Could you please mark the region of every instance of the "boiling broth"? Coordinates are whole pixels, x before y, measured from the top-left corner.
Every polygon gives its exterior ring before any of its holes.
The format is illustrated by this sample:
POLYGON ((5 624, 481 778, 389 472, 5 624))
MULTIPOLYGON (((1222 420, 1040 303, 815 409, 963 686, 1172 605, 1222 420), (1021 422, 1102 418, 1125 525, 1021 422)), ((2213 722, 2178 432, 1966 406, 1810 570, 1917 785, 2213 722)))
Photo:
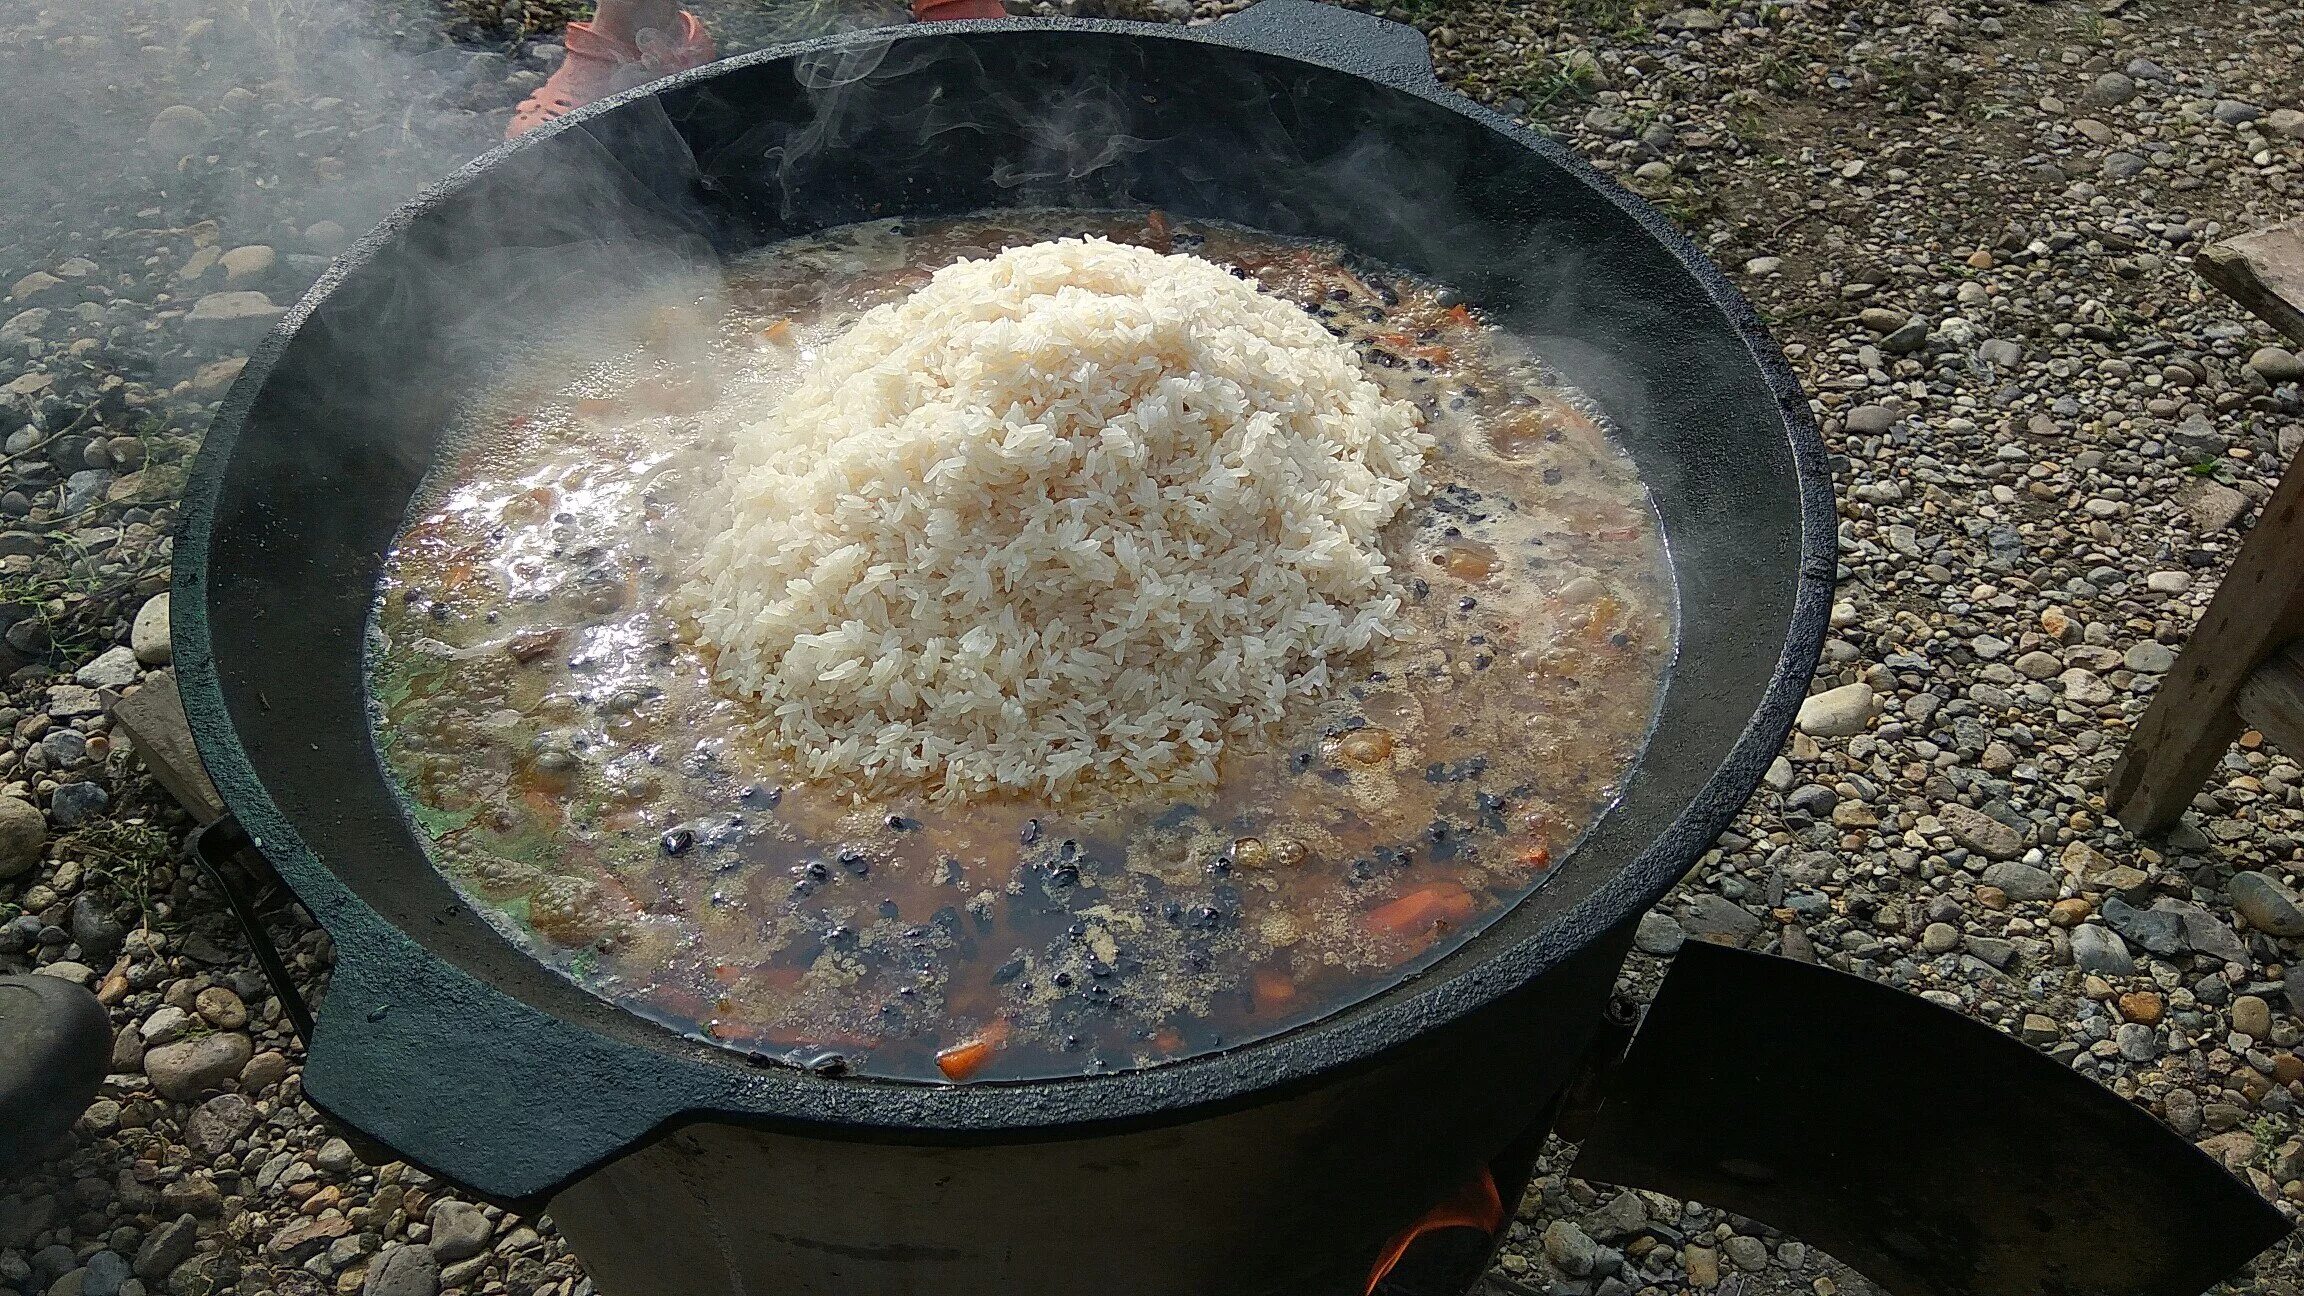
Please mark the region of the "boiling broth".
POLYGON ((904 1080, 1016 1079, 1131 1069, 1241 1044, 1317 1019, 1412 974, 1532 891, 1610 802, 1644 741, 1672 654, 1674 602, 1661 531, 1636 472, 1596 410, 1517 344, 1428 281, 1356 262, 1335 246, 1150 215, 1045 212, 938 222, 874 221, 775 246, 731 266, 724 289, 654 320, 649 339, 570 383, 507 387, 474 405, 389 556, 374 615, 371 670, 378 749, 441 871, 509 936, 590 992, 676 1029, 791 1065, 904 1080), (1367 653, 1332 693, 1226 753, 1213 788, 1107 787, 1052 802, 1012 796, 954 805, 805 778, 746 734, 755 703, 725 693, 670 598, 713 516, 712 490, 734 434, 790 386, 816 345, 955 259, 1080 233, 1194 253, 1253 276, 1351 342, 1387 395, 1419 405, 1436 440, 1422 495, 1396 518, 1383 545, 1407 597, 1398 636, 1367 653))

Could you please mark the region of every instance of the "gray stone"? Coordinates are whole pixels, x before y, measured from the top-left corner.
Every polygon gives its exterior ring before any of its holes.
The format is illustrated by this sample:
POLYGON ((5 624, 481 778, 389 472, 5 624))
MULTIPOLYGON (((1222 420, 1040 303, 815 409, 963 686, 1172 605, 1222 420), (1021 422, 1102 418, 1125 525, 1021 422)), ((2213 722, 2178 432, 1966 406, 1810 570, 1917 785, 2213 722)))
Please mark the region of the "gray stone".
POLYGON ((2304 382, 2304 359, 2279 346, 2266 346, 2254 351, 2246 365, 2270 383, 2304 382))
POLYGON ((1657 23, 1657 30, 1667 32, 1710 32, 1719 30, 1726 24, 1724 16, 1713 10, 1698 8, 1686 8, 1667 15, 1657 23))
POLYGON ((97 979, 94 969, 76 961, 62 959, 37 967, 34 974, 50 976, 85 986, 90 985, 97 979))
POLYGON ((1937 809, 1936 818, 1958 845, 1995 860, 2012 859, 2023 852, 2023 838, 2014 828, 1976 810, 1957 803, 1947 803, 1937 809))
POLYGON ((1808 784, 1796 789, 1786 797, 1786 806, 1814 818, 1823 818, 1829 816, 1839 801, 1838 793, 1820 784, 1808 784))
POLYGON ((2135 81, 2123 73, 2109 71, 2099 75, 2082 96, 2082 102, 2095 106, 2106 107, 2123 104, 2135 97, 2137 90, 2135 81))
POLYGON ((2062 661, 2046 651, 2034 650, 2020 655, 2012 664, 2014 669, 2028 678, 2043 681, 2054 678, 2064 669, 2062 661))
POLYGON ((170 596, 166 591, 149 598, 139 610, 132 625, 130 647, 137 661, 148 667, 166 666, 172 661, 169 614, 170 596))
POLYGON ((68 910, 67 929, 85 957, 100 960, 107 960, 118 951, 126 933, 125 926, 112 916, 94 893, 84 892, 73 900, 68 910))
POLYGON ((2141 1063, 2151 1061, 2158 1054, 2158 1043, 2152 1028, 2137 1022, 2129 1022, 2121 1025, 2116 1031, 2115 1040, 2120 1055, 2130 1062, 2141 1063))
POLYGON ((1933 956, 1947 953, 1960 946, 1961 934, 1957 928, 1946 922, 1931 922, 1924 929, 1921 936, 1921 945, 1924 952, 1933 956))
POLYGON ((1669 915, 1658 911, 1650 911, 1642 916, 1636 929, 1635 944, 1642 952, 1659 957, 1668 957, 1678 951, 1685 939, 1686 934, 1678 922, 1669 915))
POLYGON ((198 1240, 197 1220, 192 1215, 182 1215, 177 1220, 160 1226, 147 1236, 134 1257, 132 1267, 135 1276, 149 1282, 163 1278, 172 1270, 191 1256, 198 1240))
POLYGON ((132 649, 125 646, 116 646, 79 668, 73 675, 75 682, 90 687, 120 688, 138 681, 142 676, 142 669, 132 649))
POLYGON ((1747 1272, 1758 1272, 1767 1266, 1769 1258, 1767 1247, 1760 1239, 1743 1235, 1733 1235, 1722 1242, 1722 1249, 1736 1267, 1747 1272))
POLYGON ((0 346, 16 347, 40 335, 53 313, 49 309, 36 307, 19 312, 0 325, 0 346))
POLYGON ((423 1245, 400 1245, 383 1250, 371 1264, 362 1292, 364 1296, 435 1296, 439 1288, 439 1261, 430 1248, 423 1245))
POLYGON ((199 298, 182 320, 189 334, 197 340, 210 345, 234 345, 251 341, 287 312, 286 308, 273 304, 263 292, 239 290, 207 294, 199 298))
POLYGON ((1996 968, 2004 969, 2015 959, 2016 947, 2009 939, 1971 935, 1963 938, 1963 944, 1969 954, 1996 968))
POLYGON ((2234 963, 2247 963, 2247 950, 2231 926, 2196 904, 2164 898, 2155 901, 2150 912, 2171 914, 2177 918, 2183 944, 2194 951, 2234 963))
POLYGON ((255 1107, 246 1097, 227 1092, 207 1100, 192 1112, 185 1122, 183 1132, 185 1142, 204 1157, 213 1158, 230 1150, 253 1126, 259 1117, 255 1107))
POLYGON ((234 248, 222 254, 218 264, 226 271, 226 283, 233 284, 260 281, 274 269, 278 262, 278 256, 273 248, 263 245, 249 245, 234 248))
POLYGON ((2124 151, 2114 151, 2106 156, 2101 165, 2102 174, 2107 178, 2117 180, 2131 178, 2145 170, 2149 164, 2146 159, 2136 154, 2124 151))
POLYGON ((317 253, 328 255, 340 250, 349 240, 349 234, 344 226, 334 220, 322 220, 312 224, 303 231, 303 237, 307 246, 317 253))
POLYGON ((81 1296, 120 1296, 123 1285, 132 1279, 132 1268, 129 1260, 108 1249, 99 1251, 88 1257, 84 1269, 86 1276, 81 1296))
POLYGON ((2176 655, 2169 647, 2152 640, 2145 640, 2131 647, 2123 656, 2123 665, 2131 671, 2147 674, 2163 674, 2173 667, 2176 655))
POLYGON ((2216 120, 2228 125, 2239 125, 2258 120, 2264 116, 2264 111, 2255 105, 2236 100, 2224 99, 2215 102, 2211 111, 2216 120))
POLYGON ((184 1038, 190 1033, 193 1023, 192 1015, 184 1009, 171 1004, 163 1004, 145 1017, 139 1027, 139 1034, 148 1048, 155 1048, 174 1043, 184 1038))
POLYGON ((475 1205, 449 1198, 444 1198, 434 1204, 426 1218, 432 1232, 428 1243, 439 1260, 446 1262, 458 1261, 477 1254, 486 1247, 493 1233, 493 1225, 482 1210, 475 1205))
POLYGON ((38 862, 47 837, 46 819, 37 806, 15 797, 0 796, 0 880, 11 879, 30 871, 38 862))
POLYGON ((144 1060, 145 1073, 164 1096, 186 1102, 208 1091, 223 1088, 236 1079, 253 1054, 253 1046, 247 1035, 235 1032, 220 1032, 148 1050, 144 1060))
POLYGON ((109 470, 92 468, 72 473, 67 479, 61 503, 62 510, 69 515, 83 512, 100 502, 116 477, 109 470))
POLYGON ((42 738, 38 746, 49 769, 60 771, 69 769, 86 759, 88 748, 86 736, 76 730, 61 728, 52 731, 42 738))
POLYGON ((2159 909, 2139 910, 2117 896, 2106 896, 2100 910, 2106 923, 2124 938, 2151 953, 2165 957, 2172 957, 2184 948, 2183 922, 2179 914, 2159 909))
POLYGON ((1991 339, 1980 344, 1978 348, 1979 359, 2000 369, 2011 369, 2020 365, 2022 358, 2022 347, 2013 341, 2001 339, 1991 339))
POLYGON ((1747 945, 1759 934, 1762 924, 1760 919, 1736 903, 1716 894, 1706 893, 1695 896, 1692 901, 1692 914, 1682 923, 1689 935, 1722 944, 1747 945))
POLYGON ((2172 1130, 2187 1138, 2195 1137, 2200 1131, 2204 1121, 2198 1096, 2186 1089, 2177 1088, 2171 1090, 2163 1101, 2166 1118, 2172 1130))
POLYGON ((1625 1190, 1586 1216, 1581 1225, 1589 1235, 1602 1241, 1611 1241, 1644 1231, 1648 1224, 1648 1214, 1644 1203, 1636 1191, 1625 1190))
POLYGON ((73 827, 101 813, 109 804, 109 793, 100 785, 90 781, 59 785, 51 795, 50 810, 60 826, 73 827))
POLYGON ((165 156, 178 157, 193 151, 213 137, 213 124, 205 113, 189 105, 177 104, 162 109, 151 122, 147 131, 147 140, 157 152, 165 156))
POLYGON ((2283 108, 2274 110, 2265 119, 2263 128, 2268 135, 2295 141, 2304 141, 2304 111, 2283 108))
POLYGON ((1592 1239, 1575 1223, 1564 1220, 1554 1220, 1544 1229, 1543 1242, 1546 1257, 1555 1268, 1572 1277, 1583 1277, 1592 1273, 1596 1258, 1596 1248, 1592 1239))
POLYGON ((350 1173, 360 1166, 361 1162, 347 1141, 338 1136, 325 1141, 315 1154, 314 1163, 321 1171, 340 1176, 350 1173))
POLYGON ((54 719, 72 719, 100 714, 105 709, 103 701, 94 690, 77 684, 56 684, 47 689, 47 713, 54 719))
POLYGON ((2304 910, 2289 891, 2270 875, 2260 872, 2249 871, 2236 874, 2226 888, 2233 907, 2253 929, 2278 937, 2289 938, 2304 936, 2304 910))
POLYGON ((1801 705, 1796 722, 1801 731, 1815 737, 1848 737, 1864 731, 1872 716, 1876 703, 1875 693, 1869 685, 1859 682, 1838 687, 1810 696, 1801 705))
POLYGON ((1842 422, 1849 432, 1865 435, 1877 435, 1886 433, 1900 421, 1900 415, 1895 411, 1881 405, 1863 405, 1849 411, 1842 422))
POLYGON ((1925 320, 1915 316, 1882 338, 1878 344, 1882 351, 1891 355, 1904 355, 1919 351, 1926 343, 1930 333, 1929 325, 1925 320))
POLYGON ((141 1072, 143 1055, 146 1047, 139 1033, 132 1029, 122 1029, 115 1032, 108 1067, 108 1074, 131 1075, 141 1072))
POLYGON ((2241 492, 2213 481, 2195 479, 2179 492, 2179 503, 2198 531, 2204 534, 2212 534, 2232 528, 2244 514, 2248 506, 2248 498, 2241 492))
POLYGON ((2233 1000, 2230 1010, 2231 1030, 2258 1040, 2268 1039, 2272 1030, 2272 1018, 2270 1006, 2267 1001, 2257 995, 2242 995, 2233 1000))
POLYGON ((1633 128, 1629 118, 1619 110, 1602 107, 1597 107, 1588 112, 1583 119, 1584 126, 1596 133, 1615 138, 1626 138, 1633 134, 1633 128))
MULTIPOLYGON (((2108 977, 2122 977, 2134 975, 2138 969, 2123 940, 2117 933, 2103 926, 2085 923, 2072 929, 2071 944, 2075 966, 2082 971, 2108 977)), ((2300 992, 2304 992, 2304 982, 2300 982, 2300 992)))
POLYGON ((2065 699, 2074 705, 2091 708, 2103 706, 2114 698, 2113 690, 2101 677, 2084 668, 2073 667, 2058 675, 2058 682, 2062 687, 2065 699))
POLYGON ((2003 860, 1988 866, 1982 873, 1982 882, 1998 887, 2013 899, 2027 901, 2054 900, 2059 890, 2055 878, 2046 870, 2010 860, 2003 860))

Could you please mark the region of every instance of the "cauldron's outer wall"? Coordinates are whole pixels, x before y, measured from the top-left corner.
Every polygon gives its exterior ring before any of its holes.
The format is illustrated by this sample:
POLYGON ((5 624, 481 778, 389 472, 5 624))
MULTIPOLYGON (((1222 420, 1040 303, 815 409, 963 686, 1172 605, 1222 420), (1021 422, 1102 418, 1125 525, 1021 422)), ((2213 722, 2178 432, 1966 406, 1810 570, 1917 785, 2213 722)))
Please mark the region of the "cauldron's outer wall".
POLYGON ((553 1220, 605 1296, 712 1296, 745 1292, 809 1296, 1360 1296, 1372 1258, 1387 1239, 1543 1119, 1574 1076, 1609 998, 1632 933, 1626 927, 1489 1007, 1343 1080, 1197 1121, 1097 1138, 968 1146, 854 1142, 717 1122, 692 1124, 625 1156, 566 1189, 549 1204, 553 1220))

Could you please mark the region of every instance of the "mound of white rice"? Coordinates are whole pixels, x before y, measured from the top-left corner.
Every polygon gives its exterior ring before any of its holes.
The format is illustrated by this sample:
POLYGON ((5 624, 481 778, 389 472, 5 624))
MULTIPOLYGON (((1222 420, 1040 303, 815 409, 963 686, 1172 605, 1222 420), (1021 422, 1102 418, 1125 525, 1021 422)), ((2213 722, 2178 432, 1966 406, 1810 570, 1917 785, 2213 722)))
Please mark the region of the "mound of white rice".
POLYGON ((727 529, 709 540, 684 595, 726 685, 763 703, 762 735, 792 753, 812 776, 850 775, 882 790, 923 785, 942 800, 1017 789, 1058 796, 1082 780, 1210 782, 1225 743, 1276 719, 1292 697, 1326 692, 1333 663, 1386 635, 1401 606, 1377 534, 1414 493, 1429 440, 1413 407, 1384 398, 1347 347, 1299 308, 1209 262, 1096 240, 1062 239, 948 266, 908 299, 874 309, 824 349, 773 413, 742 432, 728 482, 727 529))

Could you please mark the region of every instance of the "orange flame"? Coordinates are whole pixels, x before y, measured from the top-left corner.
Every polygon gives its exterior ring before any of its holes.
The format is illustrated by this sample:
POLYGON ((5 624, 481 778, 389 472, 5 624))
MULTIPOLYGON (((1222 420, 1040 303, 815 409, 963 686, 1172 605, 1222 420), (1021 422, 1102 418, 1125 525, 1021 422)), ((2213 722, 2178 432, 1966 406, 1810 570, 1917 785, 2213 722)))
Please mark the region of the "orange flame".
POLYGON ((1493 1235, 1503 1226, 1506 1214, 1494 1179, 1487 1167, 1394 1236, 1385 1245, 1370 1272, 1363 1296, 1374 1296, 1375 1291, 1416 1242, 1428 1234, 1449 1228, 1468 1227, 1493 1235))

